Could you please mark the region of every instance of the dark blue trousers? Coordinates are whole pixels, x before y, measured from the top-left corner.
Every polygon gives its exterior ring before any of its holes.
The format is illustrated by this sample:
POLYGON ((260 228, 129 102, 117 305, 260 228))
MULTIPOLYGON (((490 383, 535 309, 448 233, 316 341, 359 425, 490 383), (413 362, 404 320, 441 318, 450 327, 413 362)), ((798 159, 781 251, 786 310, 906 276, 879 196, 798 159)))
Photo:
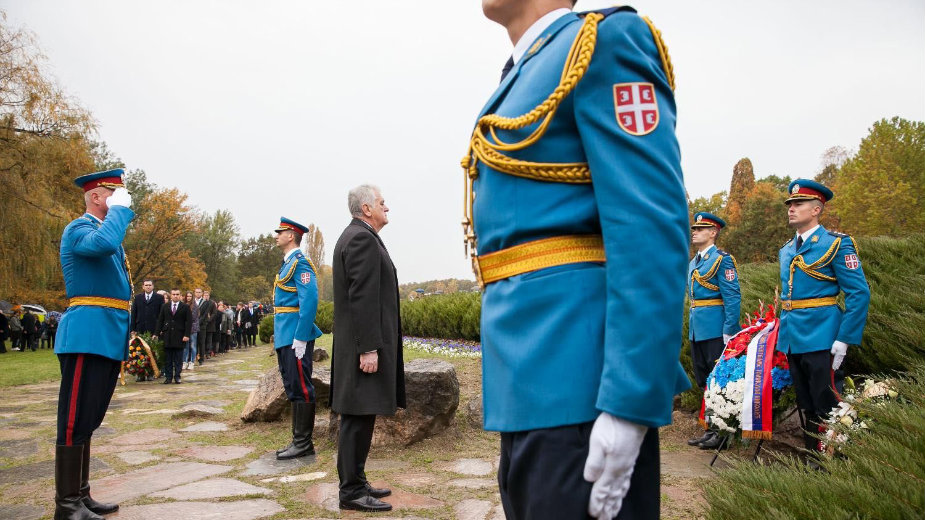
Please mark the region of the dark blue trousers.
MULTIPOLYGON (((583 476, 593 422, 547 429, 501 433, 501 453, 498 477, 502 504, 507 520, 568 519, 590 518, 587 512, 592 484, 584 480, 583 476)), ((650 427, 644 438, 631 480, 631 485, 617 520, 658 519, 660 514, 660 476, 658 430, 650 427)))
POLYGON ((56 444, 69 446, 83 444, 90 440, 93 433, 101 424, 107 410, 117 382, 122 362, 92 354, 58 354, 62 377, 60 386, 57 419, 57 431, 56 444))
POLYGON ((314 348, 314 340, 308 342, 305 354, 301 360, 297 359, 294 350, 291 345, 276 349, 278 362, 285 391, 290 402, 315 402, 314 389, 311 381, 312 369, 312 355, 314 348))

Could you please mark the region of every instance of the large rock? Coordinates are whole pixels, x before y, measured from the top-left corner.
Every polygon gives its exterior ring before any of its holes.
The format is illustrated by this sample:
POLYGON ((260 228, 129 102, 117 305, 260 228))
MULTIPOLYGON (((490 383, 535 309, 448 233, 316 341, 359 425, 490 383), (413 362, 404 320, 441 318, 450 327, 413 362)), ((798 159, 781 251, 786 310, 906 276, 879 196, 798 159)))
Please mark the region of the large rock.
MULTIPOLYGON (((454 366, 448 362, 434 359, 417 359, 405 364, 407 408, 398 410, 394 417, 377 417, 372 443, 377 446, 392 445, 409 445, 442 432, 453 423, 459 403, 459 385, 454 366)), ((329 438, 336 439, 339 426, 339 417, 332 412, 329 428, 329 438)))
POLYGON ((278 367, 271 367, 258 380, 257 386, 250 394, 241 415, 241 420, 245 422, 270 422, 278 420, 282 414, 289 406, 278 367))
POLYGON ((330 356, 326 350, 322 348, 315 348, 312 354, 312 358, 313 362, 319 362, 327 360, 330 356))
MULTIPOLYGON (((251 392, 241 415, 241 420, 245 422, 270 422, 279 420, 281 416, 289 411, 290 405, 287 399, 278 367, 269 368, 259 379, 256 388, 251 392)), ((330 370, 326 367, 313 367, 312 382, 315 389, 316 401, 320 405, 327 405, 330 391, 330 370)))

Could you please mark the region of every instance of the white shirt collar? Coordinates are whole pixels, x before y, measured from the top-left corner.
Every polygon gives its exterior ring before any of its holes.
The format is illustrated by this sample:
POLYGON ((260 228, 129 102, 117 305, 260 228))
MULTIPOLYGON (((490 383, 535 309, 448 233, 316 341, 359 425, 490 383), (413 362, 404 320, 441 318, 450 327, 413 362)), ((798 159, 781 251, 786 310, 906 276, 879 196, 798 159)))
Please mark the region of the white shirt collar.
POLYGON ((802 237, 802 241, 805 243, 809 238, 820 226, 818 223, 817 225, 812 228, 804 233, 802 234, 798 234, 796 235, 802 237))
POLYGON ((103 221, 94 215, 87 212, 86 214, 101 224, 102 224, 103 221))
POLYGON ((284 261, 288 261, 295 253, 299 251, 299 248, 294 248, 288 252, 284 255, 284 261))
POLYGON ((703 250, 699 251, 699 253, 698 253, 701 257, 705 257, 707 253, 708 253, 713 249, 715 248, 715 244, 711 244, 710 246, 703 250))
POLYGON ((571 12, 571 10, 566 8, 558 8, 544 15, 529 27, 515 45, 511 55, 515 65, 523 58, 529 47, 548 27, 561 17, 571 12))

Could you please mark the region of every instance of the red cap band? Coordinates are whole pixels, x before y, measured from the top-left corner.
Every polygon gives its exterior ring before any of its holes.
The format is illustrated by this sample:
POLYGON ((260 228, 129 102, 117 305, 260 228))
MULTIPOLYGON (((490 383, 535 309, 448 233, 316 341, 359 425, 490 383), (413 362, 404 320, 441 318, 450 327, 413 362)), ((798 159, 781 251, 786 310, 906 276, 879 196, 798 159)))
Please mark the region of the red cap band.
POLYGON ((116 188, 125 186, 121 177, 105 177, 103 178, 95 179, 86 183, 82 186, 85 192, 92 190, 98 187, 116 188))

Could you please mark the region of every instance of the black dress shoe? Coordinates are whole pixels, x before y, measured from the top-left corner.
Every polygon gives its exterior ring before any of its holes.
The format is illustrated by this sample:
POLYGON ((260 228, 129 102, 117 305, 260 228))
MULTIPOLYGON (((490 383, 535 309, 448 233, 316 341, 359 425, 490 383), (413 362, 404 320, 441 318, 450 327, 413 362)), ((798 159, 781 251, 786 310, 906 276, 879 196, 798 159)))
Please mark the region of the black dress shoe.
POLYGON ((340 509, 354 510, 368 512, 383 512, 393 510, 391 505, 369 495, 366 495, 359 498, 351 500, 340 500, 339 505, 340 509))
POLYGON ((369 495, 377 499, 386 497, 391 495, 391 490, 387 488, 373 488, 367 481, 366 486, 366 490, 369 495))
POLYGON ((688 439, 687 444, 691 446, 697 446, 706 441, 712 438, 715 434, 712 430, 707 430, 701 437, 688 439))
POLYGON ((165 379, 163 383, 164 384, 169 384, 172 382, 168 379, 165 379))
POLYGON ((174 384, 180 384, 181 382, 182 381, 178 378, 174 380, 174 384))
POLYGON ((719 436, 715 433, 711 432, 713 437, 699 444, 700 449, 705 450, 717 449, 724 440, 724 437, 719 436))

